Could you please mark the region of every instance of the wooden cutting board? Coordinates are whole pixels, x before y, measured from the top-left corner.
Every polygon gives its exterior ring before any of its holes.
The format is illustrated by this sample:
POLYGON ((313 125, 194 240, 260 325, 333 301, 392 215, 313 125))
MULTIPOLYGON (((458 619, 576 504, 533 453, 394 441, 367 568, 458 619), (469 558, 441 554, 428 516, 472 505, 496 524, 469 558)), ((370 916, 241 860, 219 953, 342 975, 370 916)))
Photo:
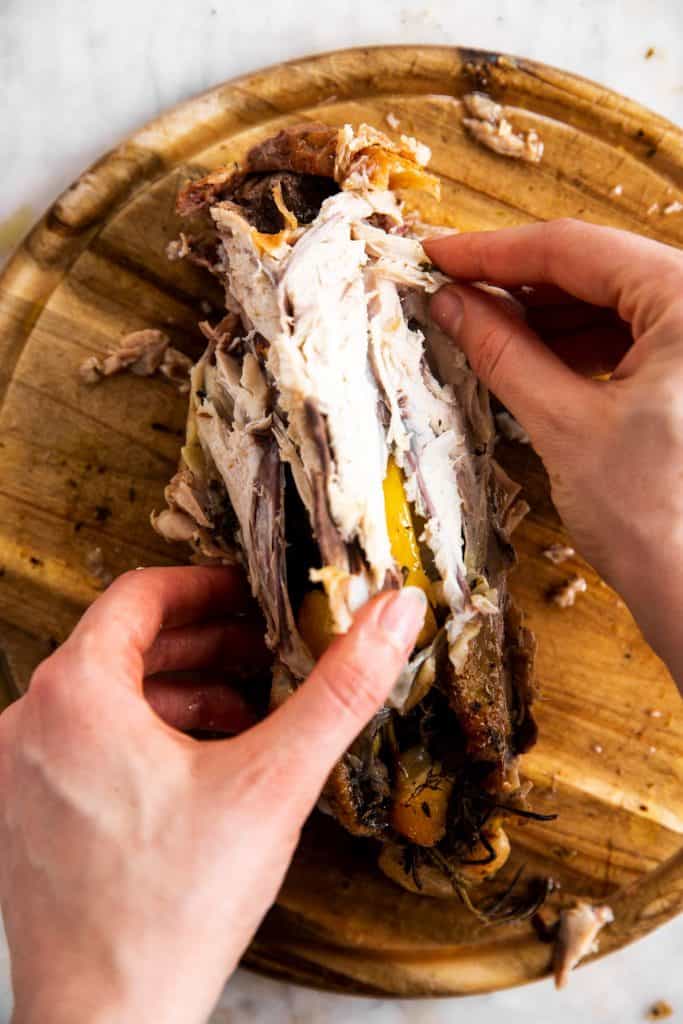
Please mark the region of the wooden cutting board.
MULTIPOLYGON (((421 200, 424 218, 463 229, 484 229, 566 215, 634 230, 672 244, 683 245, 683 215, 662 211, 683 196, 683 134, 663 119, 593 83, 529 61, 458 48, 394 47, 334 53, 275 67, 217 87, 162 116, 107 154, 60 197, 24 242, 0 279, 0 643, 6 690, 22 690, 36 662, 65 637, 97 590, 87 568, 88 554, 99 545, 113 574, 141 564, 165 564, 186 558, 154 535, 147 520, 175 466, 184 423, 185 401, 164 381, 119 377, 93 389, 80 383, 77 368, 86 355, 101 354, 130 329, 162 325, 189 355, 203 347, 195 327, 203 299, 219 302, 216 286, 194 268, 166 261, 164 249, 181 227, 172 209, 178 186, 201 169, 239 160, 257 140, 304 119, 373 124, 388 131, 387 114, 433 149, 433 167, 443 180, 443 201, 421 200), (517 124, 538 129, 545 142, 545 159, 535 168, 483 151, 463 133, 460 96, 479 87, 516 108, 517 124)), ((538 810, 559 812, 557 823, 514 828, 515 862, 553 876, 561 886, 556 900, 578 894, 611 902, 617 919, 601 941, 603 954, 645 933, 683 909, 683 719, 679 698, 664 668, 647 648, 621 601, 578 559, 556 568, 540 555, 545 545, 564 539, 539 463, 527 447, 511 444, 501 450, 510 472, 524 484, 531 511, 517 538, 520 560, 512 586, 539 638, 540 742, 524 761, 538 810), (547 602, 547 590, 576 570, 586 575, 589 591, 565 612, 547 602)), ((432 901, 403 892, 377 872, 371 847, 347 837, 335 823, 313 816, 279 899, 247 955, 246 963, 278 976, 345 991, 409 995, 485 992, 538 977, 548 970, 551 949, 537 939, 529 924, 483 928, 455 902, 432 901)))

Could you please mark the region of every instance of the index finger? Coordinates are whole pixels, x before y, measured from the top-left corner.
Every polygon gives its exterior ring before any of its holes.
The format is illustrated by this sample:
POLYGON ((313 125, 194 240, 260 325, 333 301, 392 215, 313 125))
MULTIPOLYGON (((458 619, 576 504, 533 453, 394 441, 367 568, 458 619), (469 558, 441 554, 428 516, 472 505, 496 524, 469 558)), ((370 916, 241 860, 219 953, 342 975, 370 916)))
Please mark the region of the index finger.
POLYGON ((475 281, 481 280, 507 287, 542 284, 555 285, 571 295, 595 305, 613 307, 627 322, 633 322, 640 301, 647 303, 650 297, 643 285, 648 281, 652 281, 651 292, 666 302, 673 293, 680 294, 680 276, 683 272, 683 258, 677 249, 625 231, 569 219, 553 221, 497 230, 440 237, 425 241, 424 246, 430 260, 455 279, 475 281))
POLYGON ((51 658, 68 661, 72 670, 103 672, 110 678, 117 673, 141 686, 145 653, 153 643, 162 627, 174 627, 242 612, 250 606, 248 587, 243 572, 233 567, 195 567, 144 568, 120 576, 87 610, 68 639, 51 658))

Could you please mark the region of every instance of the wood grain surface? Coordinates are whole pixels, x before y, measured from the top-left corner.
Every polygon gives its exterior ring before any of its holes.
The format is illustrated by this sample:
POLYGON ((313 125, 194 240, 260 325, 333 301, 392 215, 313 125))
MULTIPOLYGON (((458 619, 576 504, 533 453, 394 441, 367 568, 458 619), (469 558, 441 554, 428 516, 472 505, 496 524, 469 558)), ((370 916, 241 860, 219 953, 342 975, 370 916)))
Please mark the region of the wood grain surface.
MULTIPOLYGON (((288 124, 314 118, 333 124, 366 121, 388 131, 388 113, 433 149, 432 166, 444 182, 442 202, 405 195, 427 218, 465 231, 568 215, 634 230, 677 246, 683 244, 683 215, 662 213, 670 202, 683 200, 683 136, 675 126, 602 87, 568 74, 520 59, 456 48, 394 47, 333 53, 272 68, 220 86, 163 115, 106 155, 61 196, 30 233, 0 278, 0 676, 6 697, 26 687, 33 665, 66 636, 82 610, 99 592, 87 568, 88 554, 98 545, 114 575, 134 566, 183 561, 187 552, 167 546, 148 526, 149 512, 162 506, 162 491, 175 466, 184 426, 185 402, 167 381, 120 377, 92 389, 81 383, 76 369, 87 355, 101 354, 132 328, 164 326, 181 350, 196 356, 203 346, 196 329, 202 299, 219 302, 216 286, 194 268, 166 261, 164 249, 180 228, 173 206, 178 186, 201 170, 241 159, 252 144, 288 124), (544 162, 531 168, 480 149, 463 131, 460 96, 480 87, 514 108, 517 125, 536 128, 545 142, 544 162)), ((524 487, 532 511, 518 533, 519 564, 512 585, 539 640, 540 742, 524 761, 537 810, 558 812, 557 822, 514 827, 515 863, 526 862, 528 875, 549 874, 561 885, 552 899, 567 902, 578 894, 610 902, 617 918, 600 942, 603 954, 642 935, 683 909, 683 717, 677 693, 664 668, 644 643, 622 602, 578 559, 556 568, 541 556, 544 546, 564 539, 542 469, 527 446, 505 445, 502 460, 524 487), (564 612, 547 601, 547 590, 577 570, 586 576, 589 589, 564 612)), ((440 902, 404 893, 377 872, 372 848, 345 835, 335 823, 313 816, 278 901, 246 957, 247 964, 281 977, 344 991, 410 995, 487 992, 544 975, 551 952, 527 924, 483 928, 456 902, 440 902)))

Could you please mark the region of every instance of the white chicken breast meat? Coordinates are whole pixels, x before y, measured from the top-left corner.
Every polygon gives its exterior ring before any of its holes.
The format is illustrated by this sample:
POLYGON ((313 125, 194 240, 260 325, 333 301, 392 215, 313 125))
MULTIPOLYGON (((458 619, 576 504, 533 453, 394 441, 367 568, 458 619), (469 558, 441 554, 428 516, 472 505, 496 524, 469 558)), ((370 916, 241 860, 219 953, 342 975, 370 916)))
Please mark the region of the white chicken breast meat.
POLYGON ((493 461, 495 432, 487 395, 463 357, 427 317, 427 298, 446 280, 428 261, 421 242, 430 228, 406 217, 397 190, 423 189, 438 197, 439 182, 427 169, 429 149, 404 135, 397 144, 370 126, 334 128, 311 124, 282 131, 251 151, 242 170, 220 169, 184 187, 177 204, 189 227, 172 253, 206 268, 224 285, 226 313, 217 324, 201 324, 209 345, 192 372, 187 436, 178 473, 166 490, 167 509, 153 518, 157 529, 171 540, 186 539, 202 561, 242 561, 263 612, 274 661, 271 707, 288 698, 336 633, 347 631, 355 611, 374 594, 409 583, 426 591, 430 606, 418 643, 389 700, 335 767, 320 804, 354 834, 372 837, 382 844, 381 868, 403 886, 433 896, 458 895, 474 907, 468 889, 483 883, 503 865, 510 849, 502 822, 511 814, 529 815, 518 773, 518 756, 536 740, 531 710, 534 642, 507 594, 506 573, 514 558, 508 535, 525 510, 516 486, 493 461))

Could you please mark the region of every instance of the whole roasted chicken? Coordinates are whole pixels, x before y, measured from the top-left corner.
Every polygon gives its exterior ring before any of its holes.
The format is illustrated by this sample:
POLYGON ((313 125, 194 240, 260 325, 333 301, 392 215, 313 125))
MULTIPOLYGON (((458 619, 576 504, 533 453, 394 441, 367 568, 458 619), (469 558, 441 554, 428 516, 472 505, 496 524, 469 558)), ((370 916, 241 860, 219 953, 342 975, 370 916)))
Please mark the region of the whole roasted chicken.
POLYGON ((282 131, 250 151, 244 168, 217 170, 182 189, 177 208, 191 227, 169 249, 170 258, 185 258, 206 267, 224 285, 226 314, 217 322, 200 324, 209 344, 192 371, 187 433, 179 470, 166 489, 167 509, 153 517, 157 530, 169 539, 189 541, 201 561, 242 561, 265 619, 267 643, 274 653, 271 706, 286 701, 336 633, 347 631, 356 610, 376 592, 408 584, 424 590, 430 606, 415 649, 386 706, 379 711, 333 770, 319 804, 352 833, 379 840, 381 870, 409 890, 439 897, 458 895, 471 907, 487 907, 472 891, 505 864, 510 848, 503 824, 507 814, 527 814, 518 756, 534 742, 537 730, 530 712, 534 642, 507 594, 506 573, 514 558, 509 536, 526 509, 515 486, 492 458, 495 436, 488 396, 461 354, 428 318, 427 299, 445 280, 429 263, 420 240, 440 230, 407 215, 396 192, 420 188, 438 196, 439 181, 426 170, 429 149, 404 135, 398 144, 369 126, 335 128, 308 124, 282 131))

